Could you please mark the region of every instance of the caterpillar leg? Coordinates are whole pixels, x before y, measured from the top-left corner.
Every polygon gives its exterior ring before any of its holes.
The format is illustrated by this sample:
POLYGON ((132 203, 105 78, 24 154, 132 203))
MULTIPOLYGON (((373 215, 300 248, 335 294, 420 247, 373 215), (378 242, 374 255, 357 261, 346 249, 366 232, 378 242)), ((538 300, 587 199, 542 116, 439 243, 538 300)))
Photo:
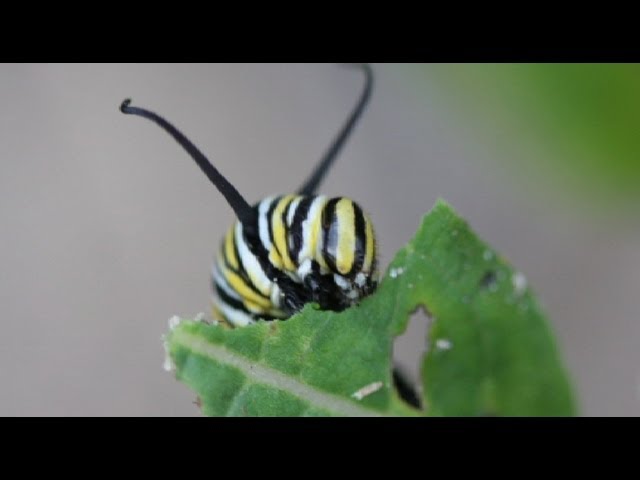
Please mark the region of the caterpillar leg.
POLYGON ((393 382, 401 398, 410 405, 416 408, 422 408, 420 397, 417 392, 415 385, 409 380, 400 367, 396 365, 393 370, 392 375, 393 382))

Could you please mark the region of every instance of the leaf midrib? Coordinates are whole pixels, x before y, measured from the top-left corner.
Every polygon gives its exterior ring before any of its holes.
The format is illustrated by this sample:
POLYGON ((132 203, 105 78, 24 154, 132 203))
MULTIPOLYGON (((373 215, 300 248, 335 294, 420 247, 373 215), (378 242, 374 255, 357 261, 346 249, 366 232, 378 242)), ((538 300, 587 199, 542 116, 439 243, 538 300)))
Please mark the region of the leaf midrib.
POLYGON ((331 412, 337 415, 353 417, 369 417, 384 416, 382 412, 377 411, 360 406, 351 401, 315 388, 272 368, 250 360, 222 346, 204 340, 198 336, 184 331, 178 328, 173 333, 173 342, 182 346, 195 354, 203 356, 212 361, 221 363, 230 366, 239 370, 254 383, 263 384, 275 389, 284 391, 308 403, 313 407, 331 412))

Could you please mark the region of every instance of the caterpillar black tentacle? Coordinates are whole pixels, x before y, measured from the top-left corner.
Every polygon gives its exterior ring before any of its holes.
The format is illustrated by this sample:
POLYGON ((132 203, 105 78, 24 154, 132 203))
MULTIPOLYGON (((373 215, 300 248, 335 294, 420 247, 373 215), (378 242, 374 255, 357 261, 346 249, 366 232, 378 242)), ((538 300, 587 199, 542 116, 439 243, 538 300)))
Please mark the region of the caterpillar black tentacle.
POLYGON ((371 67, 367 64, 361 64, 351 65, 347 65, 361 68, 365 75, 365 85, 358 102, 334 140, 308 179, 298 191, 301 195, 310 195, 315 193, 335 159, 351 134, 369 101, 373 87, 373 72, 371 67))
POLYGON ((368 64, 357 64, 365 75, 365 85, 357 103, 334 140, 310 176, 296 194, 269 197, 251 206, 229 181, 223 176, 189 139, 167 120, 152 111, 131 105, 131 99, 124 100, 120 107, 121 112, 149 119, 169 133, 189 154, 225 198, 238 218, 222 241, 212 269, 212 283, 215 294, 214 316, 235 326, 243 326, 258 320, 285 319, 298 311, 308 302, 316 302, 322 309, 339 311, 357 303, 376 289, 378 279, 375 235, 371 220, 358 204, 345 197, 330 198, 315 194, 336 157, 353 131, 369 100, 373 85, 373 72, 368 64))

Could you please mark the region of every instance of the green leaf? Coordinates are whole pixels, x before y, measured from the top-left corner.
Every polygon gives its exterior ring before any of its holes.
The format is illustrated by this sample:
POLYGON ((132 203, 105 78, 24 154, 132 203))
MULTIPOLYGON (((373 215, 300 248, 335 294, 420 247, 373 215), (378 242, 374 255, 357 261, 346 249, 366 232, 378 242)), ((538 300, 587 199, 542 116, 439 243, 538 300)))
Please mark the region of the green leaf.
POLYGON ((424 219, 414 239, 397 254, 376 293, 357 306, 340 313, 321 311, 311 304, 287 321, 260 322, 244 328, 229 329, 194 321, 183 321, 168 333, 167 346, 177 377, 197 393, 204 415, 277 416, 483 415, 573 415, 574 407, 570 387, 546 321, 536 304, 524 278, 476 237, 465 222, 442 200, 424 219), (433 317, 422 373, 425 410, 417 410, 407 405, 399 398, 391 379, 393 339, 405 330, 411 313, 421 306, 433 317))

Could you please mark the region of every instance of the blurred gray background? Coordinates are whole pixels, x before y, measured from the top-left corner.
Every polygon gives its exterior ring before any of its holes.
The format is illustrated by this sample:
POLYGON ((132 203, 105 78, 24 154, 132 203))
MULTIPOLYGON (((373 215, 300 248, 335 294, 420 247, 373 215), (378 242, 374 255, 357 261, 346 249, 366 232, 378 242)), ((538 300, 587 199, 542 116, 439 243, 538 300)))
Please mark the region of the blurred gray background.
MULTIPOLYGON (((363 81, 359 73, 331 65, 4 65, 0 65, 0 305, 4 313, 0 345, 0 415, 145 415, 199 415, 191 392, 162 369, 164 353, 160 342, 170 316, 209 312, 209 270, 219 240, 233 220, 232 211, 195 165, 168 135, 146 120, 122 115, 117 108, 125 96, 168 117, 194 141, 251 202, 273 193, 287 193, 298 187, 329 143, 358 96, 363 81)), ((505 171, 492 158, 492 137, 479 141, 472 122, 461 122, 436 84, 429 82, 429 65, 375 65, 376 83, 372 103, 324 185, 323 194, 351 196, 368 210, 376 226, 383 268, 411 235, 439 195, 452 204, 481 236, 524 272, 550 317, 584 415, 640 415, 640 329, 637 304, 640 281, 640 223, 625 217, 594 217, 570 199, 547 199, 543 187, 537 196, 521 193, 532 189, 528 175, 505 171)), ((424 326, 416 323, 396 346, 398 359, 414 371, 423 344, 424 326)))

